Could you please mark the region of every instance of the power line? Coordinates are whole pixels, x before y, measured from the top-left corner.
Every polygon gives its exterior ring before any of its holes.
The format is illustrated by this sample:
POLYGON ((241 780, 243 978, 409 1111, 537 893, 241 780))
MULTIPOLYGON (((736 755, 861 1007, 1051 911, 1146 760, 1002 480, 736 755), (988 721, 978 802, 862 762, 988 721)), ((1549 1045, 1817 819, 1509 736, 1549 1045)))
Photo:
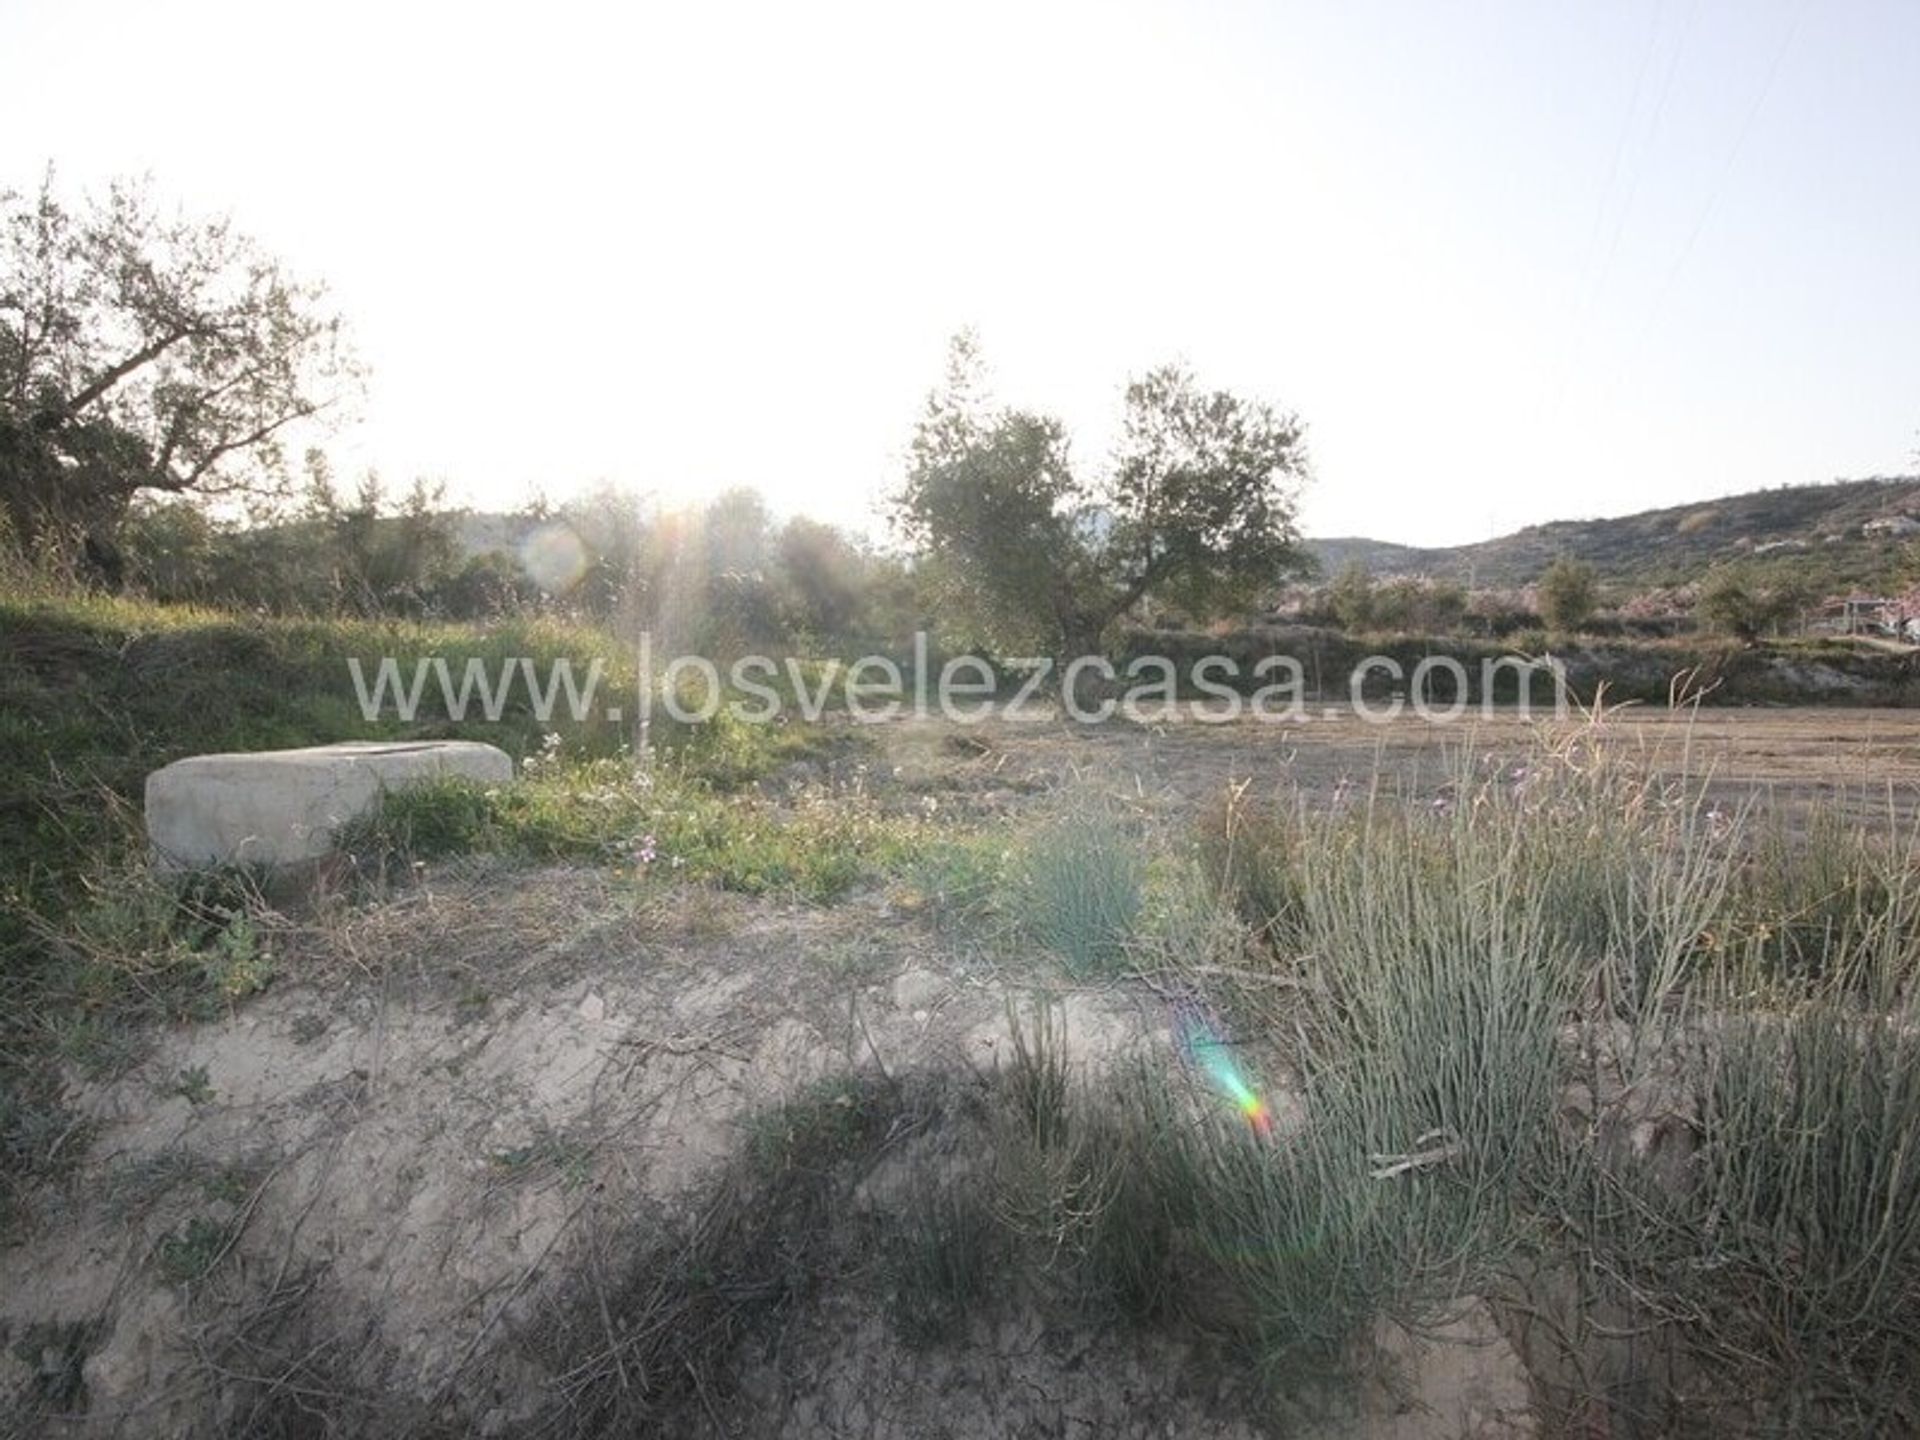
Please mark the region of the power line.
POLYGON ((1776 81, 1788 51, 1812 1, 1803 0, 1790 19, 1758 91, 1746 112, 1719 173, 1685 241, 1658 290, 1634 347, 1637 352, 1664 308, 1668 295, 1690 257, 1720 198, 1744 148, 1756 120, 1776 81))

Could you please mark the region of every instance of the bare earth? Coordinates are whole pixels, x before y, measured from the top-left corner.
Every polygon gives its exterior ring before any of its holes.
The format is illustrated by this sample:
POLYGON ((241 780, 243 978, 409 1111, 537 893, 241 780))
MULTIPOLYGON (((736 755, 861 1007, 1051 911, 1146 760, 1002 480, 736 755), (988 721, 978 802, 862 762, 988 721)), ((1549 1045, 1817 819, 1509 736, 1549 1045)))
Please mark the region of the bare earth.
MULTIPOLYGON (((328 1385, 416 1398, 449 1433, 520 1434, 540 1378, 515 1340, 562 1278, 652 1210, 671 1211, 743 1144, 757 1113, 825 1076, 865 1070, 990 1069, 1005 1057, 1007 997, 1060 978, 939 933, 885 885, 824 909, 649 884, 599 869, 499 870, 457 866, 390 900, 288 929, 274 988, 217 1022, 164 1033, 131 1069, 107 1081, 73 1077, 69 1098, 92 1132, 76 1181, 44 1199, 38 1231, 0 1254, 0 1393, 68 1394, 69 1411, 1 1420, 23 1434, 160 1436, 248 1432, 246 1414, 208 1415, 209 1396, 238 1375, 320 1402, 328 1385), (85 1387, 85 1414, 73 1410, 61 1366, 85 1387)), ((873 1313, 835 1313, 830 1300, 814 1326, 707 1412, 709 1434, 828 1436, 1251 1436, 1260 1433, 1234 1383, 1159 1340, 1112 1335, 1044 1335, 1007 1318, 932 1352, 907 1352, 873 1313)), ((968 819, 1018 814, 1075 777, 1130 797, 1172 823, 1231 783, 1300 787, 1310 798, 1381 772, 1412 797, 1446 786, 1465 747, 1515 765, 1565 729, 1500 715, 1469 726, 1368 725, 1347 712, 1300 727, 906 723, 875 728, 867 767, 876 799, 968 819)), ((1920 715, 1891 711, 1781 709, 1675 715, 1625 709, 1600 722, 1671 775, 1698 779, 1727 801, 1839 795, 1863 821, 1911 816, 1920 787, 1920 715)), ((1333 1433, 1382 1439, 1530 1433, 1525 1373, 1482 1309, 1442 1318, 1439 1345, 1380 1335, 1397 1373, 1333 1433)), ((1123 1056, 1167 1056, 1165 1007, 1147 989, 1115 984, 1064 991, 1071 1049, 1089 1077, 1123 1056)), ((378 1406, 354 1411, 357 1426, 380 1430, 378 1406)))
POLYGON ((1243 780, 1262 787, 1296 786, 1312 797, 1345 783, 1366 785, 1377 772, 1391 775, 1411 795, 1440 790, 1457 774, 1460 763, 1494 755, 1520 765, 1535 747, 1595 728, 1647 758, 1662 774, 1706 785, 1726 802, 1836 800, 1864 819, 1911 814, 1920 793, 1920 711, 1807 707, 1673 711, 1628 705, 1594 720, 1575 712, 1565 719, 1500 710, 1440 725, 1409 717, 1377 725, 1338 705, 1299 725, 1241 719, 1224 725, 1188 720, 1172 725, 1070 725, 1056 720, 992 721, 968 727, 933 721, 875 727, 890 759, 908 775, 939 775, 954 762, 949 741, 958 732, 982 744, 976 769, 1004 776, 1038 777, 1052 782, 1073 774, 1175 806, 1191 805, 1243 780))

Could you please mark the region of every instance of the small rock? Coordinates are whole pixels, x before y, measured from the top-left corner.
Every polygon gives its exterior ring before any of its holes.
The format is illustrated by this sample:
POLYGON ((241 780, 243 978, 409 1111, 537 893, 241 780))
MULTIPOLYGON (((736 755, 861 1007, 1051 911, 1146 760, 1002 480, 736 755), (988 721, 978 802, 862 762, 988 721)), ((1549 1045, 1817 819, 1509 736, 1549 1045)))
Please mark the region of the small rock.
POLYGON ((581 1017, 590 1023, 598 1023, 604 1020, 606 1012, 605 1000, 596 992, 589 992, 578 1007, 581 1017))

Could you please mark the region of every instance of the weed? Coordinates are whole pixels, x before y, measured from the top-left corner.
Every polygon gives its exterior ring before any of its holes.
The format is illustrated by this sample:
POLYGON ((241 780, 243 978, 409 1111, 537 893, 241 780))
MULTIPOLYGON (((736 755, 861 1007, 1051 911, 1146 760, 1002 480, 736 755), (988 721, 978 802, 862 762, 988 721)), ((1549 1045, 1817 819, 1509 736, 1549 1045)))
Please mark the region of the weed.
POLYGON ((764 1115, 749 1129, 747 1147, 686 1221, 625 1238, 631 1248, 615 1273, 593 1276, 581 1294, 548 1304, 537 1348, 555 1364, 561 1433, 583 1436, 679 1432, 671 1418, 685 1407, 710 1405, 727 1361, 742 1342, 769 1326, 852 1261, 835 1246, 847 1198, 862 1164, 884 1144, 930 1123, 929 1099, 881 1077, 839 1076, 820 1083, 764 1115))
POLYGON ((978 932, 999 927, 1012 854, 1003 839, 992 835, 949 835, 929 840, 903 869, 897 901, 906 909, 924 911, 938 929, 978 932))
POLYGON ((1027 931, 1078 976, 1106 972, 1124 966, 1127 946, 1140 918, 1145 869, 1140 852, 1116 810, 1104 801, 1082 795, 1030 837, 1017 863, 1021 915, 1027 931))
POLYGON ((1244 922, 1281 944, 1291 938, 1300 919, 1299 834, 1297 824, 1276 804, 1263 806, 1250 798, 1247 782, 1230 787, 1201 818, 1197 828, 1197 851, 1202 871, 1220 893, 1230 897, 1244 922))
POLYGON ((322 1038, 328 1031, 328 1021, 324 1015, 309 1011, 295 1016, 289 1025, 289 1036, 296 1045, 308 1045, 322 1038))
POLYGON ((102 1340, 103 1323, 96 1320, 36 1323, 25 1326, 10 1347, 12 1355, 30 1374, 26 1395, 19 1397, 25 1407, 40 1414, 77 1414, 86 1409, 85 1360, 102 1340))
POLYGON ((840 1073, 815 1082, 791 1098, 756 1118, 749 1132, 747 1152, 754 1161, 776 1172, 797 1166, 827 1169, 852 1153, 888 1110, 883 1095, 861 1076, 840 1073))
POLYGON ((246 1163, 222 1162, 184 1148, 171 1148, 122 1162, 109 1173, 104 1184, 104 1199, 107 1213, 123 1224, 143 1214, 165 1198, 183 1188, 191 1186, 207 1200, 237 1207, 247 1200, 260 1178, 260 1167, 246 1163))
POLYGON ((488 1166, 507 1180, 526 1182, 552 1177, 558 1179, 563 1189, 575 1190, 591 1179, 593 1146, 544 1127, 538 1128, 532 1139, 522 1145, 490 1153, 487 1158, 488 1166))
POLYGON ((1790 984, 1836 979, 1848 984, 1870 984, 1873 973, 1884 973, 1889 959, 1897 972, 1910 969, 1920 941, 1920 893, 1911 882, 1916 856, 1899 843, 1866 834, 1830 810, 1816 810, 1796 829, 1777 816, 1761 826, 1733 883, 1717 941, 1726 949, 1744 954, 1754 976, 1790 984), (1882 956, 1867 974, 1832 975, 1833 963, 1871 954, 1882 956))
POLYGON ((65 1105, 58 1077, 48 1069, 8 1066, 0 1069, 0 1239, 10 1239, 26 1218, 28 1191, 35 1180, 54 1180, 68 1173, 85 1151, 92 1125, 65 1105))
POLYGON ((892 958, 884 947, 852 939, 836 939, 811 952, 812 957, 824 972, 843 983, 864 983, 878 978, 892 963, 892 958))
POLYGON ((790 892, 812 900, 832 900, 866 876, 904 864, 915 852, 926 827, 916 819, 883 815, 862 797, 808 792, 783 805, 752 795, 723 796, 675 764, 637 773, 616 761, 547 769, 509 789, 486 789, 455 778, 431 782, 388 795, 378 811, 347 828, 341 842, 351 853, 409 861, 476 852, 502 853, 536 860, 579 859, 630 866, 640 878, 664 875, 750 893, 790 892))
POLYGON ((1030 1025, 1023 1022, 1012 997, 1005 1002, 1011 1055, 1007 1084, 1015 1113, 1028 1136, 1042 1148, 1052 1148, 1065 1140, 1071 1080, 1064 1019, 1049 997, 1036 993, 1032 1000, 1030 1025))
POLYGON ((180 1071, 169 1088, 168 1093, 186 1099, 189 1104, 196 1106, 211 1103, 216 1096, 205 1066, 194 1066, 180 1071))
POLYGON ((891 1311, 895 1326, 909 1345, 926 1345, 952 1339, 963 1326, 969 1311, 988 1290, 998 1247, 992 1215, 968 1174, 928 1165, 913 1171, 888 1249, 893 1287, 891 1311))
POLYGON ((205 1216, 193 1216, 179 1229, 161 1238, 153 1249, 152 1259, 160 1274, 170 1283, 191 1285, 205 1280, 230 1248, 232 1233, 231 1227, 205 1216))

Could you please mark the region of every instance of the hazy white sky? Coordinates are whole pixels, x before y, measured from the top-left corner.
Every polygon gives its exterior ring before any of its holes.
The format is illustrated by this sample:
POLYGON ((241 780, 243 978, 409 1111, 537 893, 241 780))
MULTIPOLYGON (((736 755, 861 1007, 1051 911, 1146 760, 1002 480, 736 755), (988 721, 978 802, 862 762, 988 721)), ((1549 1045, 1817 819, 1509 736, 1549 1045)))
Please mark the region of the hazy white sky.
POLYGON ((1169 357, 1298 410, 1308 422, 1318 478, 1304 501, 1307 529, 1429 543, 1467 540, 1540 519, 1618 512, 1756 486, 1911 470, 1920 430, 1920 10, 1915 0, 1517 0, 1513 3, 1026 3, 534 6, 0 1, 0 183, 30 186, 50 158, 75 187, 149 170, 163 193, 235 220, 333 288, 374 371, 363 421, 336 449, 399 480, 428 473, 484 506, 605 479, 674 496, 748 482, 782 508, 862 524, 886 485, 953 329, 977 326, 1004 398, 1062 413, 1097 462, 1123 377, 1169 357))

